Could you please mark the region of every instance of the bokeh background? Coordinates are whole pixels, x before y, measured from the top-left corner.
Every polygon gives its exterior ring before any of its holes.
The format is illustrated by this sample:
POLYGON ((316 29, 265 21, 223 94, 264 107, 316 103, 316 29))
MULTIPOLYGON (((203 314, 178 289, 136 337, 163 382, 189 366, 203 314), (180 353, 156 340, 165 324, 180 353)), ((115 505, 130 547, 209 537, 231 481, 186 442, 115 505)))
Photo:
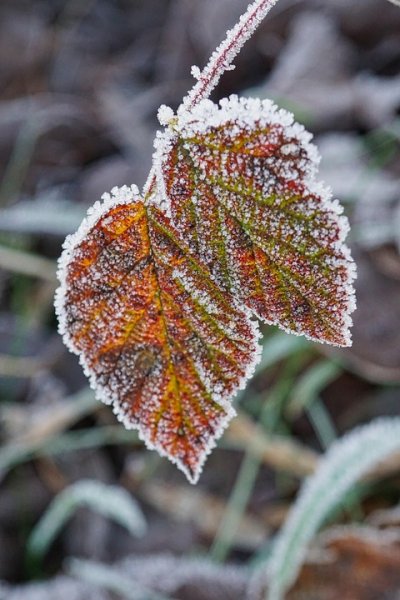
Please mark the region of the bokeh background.
MULTIPOLYGON (((64 237, 76 229, 89 206, 115 185, 135 183, 142 187, 150 167, 157 109, 163 102, 175 108, 193 83, 190 65, 202 65, 248 4, 244 0, 0 0, 0 599, 17 600, 152 598, 200 600, 243 599, 248 565, 255 565, 268 550, 273 535, 280 528, 304 477, 313 471, 320 455, 343 433, 378 416, 400 413, 400 8, 384 0, 280 0, 213 93, 214 100, 232 93, 273 98, 313 132, 322 155, 321 175, 342 202, 353 226, 349 240, 358 266, 357 299, 352 348, 341 351, 304 341, 265 326, 263 361, 254 380, 237 401, 239 415, 209 459, 199 484, 193 488, 170 463, 145 449, 134 433, 124 431, 108 408, 95 401, 75 357, 68 353, 57 333, 53 305, 56 265, 64 237), (85 498, 50 544, 45 529, 32 539, 36 526, 56 497, 71 507, 70 489, 85 498), (69 488, 84 479, 125 490, 143 516, 128 527, 115 522, 124 511, 114 488, 69 488), (99 514, 96 500, 111 489, 112 518, 99 514)), ((348 533, 339 542, 338 559, 326 573, 321 566, 308 566, 290 596, 321 599, 397 598, 400 593, 400 549, 395 543, 382 555, 379 544, 349 545, 348 533), (376 568, 373 582, 358 583, 355 566, 350 579, 342 569, 343 555, 356 566, 367 556, 376 568), (347 597, 339 591, 340 582, 355 589, 347 597)), ((334 519, 335 523, 370 523, 377 510, 390 511, 400 500, 400 461, 394 461, 357 490, 334 519)))

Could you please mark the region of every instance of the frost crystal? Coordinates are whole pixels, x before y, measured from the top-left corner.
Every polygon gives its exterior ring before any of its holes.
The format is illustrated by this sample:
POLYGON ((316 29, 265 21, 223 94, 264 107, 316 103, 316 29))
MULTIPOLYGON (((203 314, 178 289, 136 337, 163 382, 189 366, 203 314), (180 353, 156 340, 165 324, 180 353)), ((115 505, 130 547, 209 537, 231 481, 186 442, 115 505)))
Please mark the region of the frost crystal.
POLYGON ((191 74, 195 79, 199 80, 201 76, 201 72, 198 66, 194 65, 191 68, 191 74))
POLYGON ((173 110, 168 106, 166 105, 161 105, 158 110, 157 116, 160 124, 163 126, 167 126, 173 118, 174 116, 173 110))

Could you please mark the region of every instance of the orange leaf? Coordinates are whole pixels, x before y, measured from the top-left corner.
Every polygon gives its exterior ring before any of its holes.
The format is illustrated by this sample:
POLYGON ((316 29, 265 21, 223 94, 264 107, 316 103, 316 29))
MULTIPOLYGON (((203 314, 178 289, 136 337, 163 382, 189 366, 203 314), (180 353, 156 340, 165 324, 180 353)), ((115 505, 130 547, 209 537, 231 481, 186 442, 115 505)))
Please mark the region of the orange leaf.
POLYGON ((134 189, 122 188, 95 206, 76 234, 67 239, 59 270, 61 285, 57 293, 57 310, 64 339, 71 350, 79 355, 85 370, 100 399, 112 405, 118 417, 129 428, 137 428, 148 445, 167 456, 183 470, 192 483, 197 480, 206 456, 234 413, 230 400, 239 387, 243 386, 252 370, 258 355, 257 329, 245 312, 237 307, 230 296, 222 293, 209 276, 208 271, 179 237, 167 216, 155 205, 146 206, 134 189))
POLYGON ((348 225, 339 205, 315 179, 318 161, 317 149, 309 143, 311 136, 285 111, 279 110, 269 101, 233 97, 221 101, 219 108, 207 99, 191 110, 181 107, 166 133, 159 135, 156 144, 156 164, 158 168, 158 179, 172 219, 182 238, 186 240, 205 264, 222 290, 230 291, 258 317, 291 333, 306 335, 310 339, 346 346, 350 344, 350 314, 354 309, 353 289, 354 265, 344 241, 348 225))

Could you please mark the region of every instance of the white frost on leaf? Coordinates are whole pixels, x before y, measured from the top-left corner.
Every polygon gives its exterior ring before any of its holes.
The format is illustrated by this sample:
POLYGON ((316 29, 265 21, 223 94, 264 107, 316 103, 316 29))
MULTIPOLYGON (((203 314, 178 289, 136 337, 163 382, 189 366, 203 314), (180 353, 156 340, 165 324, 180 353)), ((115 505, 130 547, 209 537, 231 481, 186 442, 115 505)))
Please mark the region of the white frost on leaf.
POLYGON ((55 293, 55 311, 58 318, 58 331, 63 336, 64 342, 71 351, 76 353, 66 327, 65 303, 67 290, 67 285, 66 281, 67 269, 76 247, 85 239, 87 235, 103 216, 106 213, 115 206, 121 204, 129 204, 135 202, 140 201, 139 190, 135 184, 130 186, 114 187, 110 193, 104 193, 102 197, 102 202, 98 201, 88 209, 87 214, 77 231, 73 234, 67 236, 63 244, 63 251, 58 261, 57 279, 61 282, 55 293))
MULTIPOLYGON (((184 138, 189 138, 199 133, 201 134, 226 124, 230 124, 235 126, 232 133, 237 133, 242 129, 247 130, 260 129, 272 125, 279 125, 283 127, 287 137, 294 137, 299 145, 306 150, 309 161, 310 177, 315 176, 320 160, 320 155, 315 145, 310 143, 312 136, 302 125, 294 121, 294 115, 286 110, 280 108, 269 99, 247 98, 232 95, 228 98, 222 98, 218 105, 208 99, 202 101, 191 110, 187 110, 185 106, 181 105, 178 110, 178 121, 174 129, 184 138)), ((284 153, 289 154, 296 149, 292 145, 284 148, 284 153)))
POLYGON ((199 67, 195 65, 192 65, 191 70, 191 75, 197 80, 199 80, 201 76, 201 72, 199 67))

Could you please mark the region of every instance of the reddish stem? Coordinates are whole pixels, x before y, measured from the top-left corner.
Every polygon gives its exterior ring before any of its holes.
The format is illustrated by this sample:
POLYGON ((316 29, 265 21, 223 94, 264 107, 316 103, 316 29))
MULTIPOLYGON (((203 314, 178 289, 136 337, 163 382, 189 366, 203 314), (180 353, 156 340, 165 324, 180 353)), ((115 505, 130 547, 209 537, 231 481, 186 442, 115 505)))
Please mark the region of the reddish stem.
POLYGON ((234 28, 228 31, 225 39, 219 46, 212 55, 208 63, 202 72, 197 83, 183 100, 183 105, 189 110, 199 103, 202 99, 208 98, 212 90, 214 89, 223 73, 229 69, 234 59, 237 55, 244 44, 252 35, 271 8, 275 5, 278 0, 255 0, 248 8, 234 28))

